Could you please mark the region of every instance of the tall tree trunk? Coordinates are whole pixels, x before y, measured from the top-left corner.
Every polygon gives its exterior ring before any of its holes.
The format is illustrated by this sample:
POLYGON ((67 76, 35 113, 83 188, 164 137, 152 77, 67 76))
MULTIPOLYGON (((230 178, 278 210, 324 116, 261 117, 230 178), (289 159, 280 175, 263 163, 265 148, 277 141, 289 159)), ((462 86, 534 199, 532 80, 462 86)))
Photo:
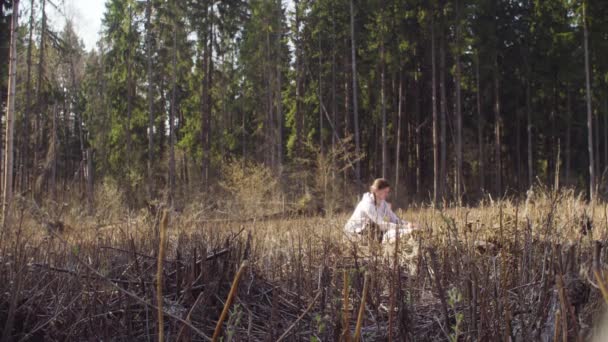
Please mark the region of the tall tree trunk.
MULTIPOLYGON (((49 147, 50 152, 47 156, 47 163, 49 158, 49 154, 52 156, 50 161, 51 163, 51 178, 49 187, 51 192, 51 197, 55 202, 57 199, 57 164, 58 155, 57 151, 58 147, 58 134, 57 119, 58 115, 57 111, 57 105, 53 106, 52 121, 52 142, 49 147)), ((65 170, 64 181, 67 181, 68 177, 68 169, 66 166, 65 170)), ((66 107, 64 101, 64 113, 66 113, 66 107)), ((66 159, 68 158, 68 153, 65 154, 66 159)), ((67 144, 64 144, 67 149, 67 144)), ((66 160, 66 165, 68 164, 66 160)))
MULTIPOLYGON (((173 45, 172 68, 173 66, 172 84, 171 105, 169 119, 169 172, 168 176, 169 194, 169 203, 173 207, 175 191, 175 118, 175 114, 177 106, 176 89, 177 91, 177 76, 178 72, 177 67, 177 19, 174 19, 173 38, 173 45)), ((177 17, 177 14, 173 14, 177 17)))
POLYGON ((213 59, 215 39, 214 10, 214 0, 212 0, 210 4, 209 17, 209 21, 210 29, 209 27, 210 36, 209 40, 208 59, 207 68, 208 66, 207 76, 208 74, 207 95, 206 102, 207 106, 206 127, 206 138, 205 147, 207 159, 207 169, 208 167, 206 183, 208 186, 209 178, 209 174, 211 155, 210 157, 211 143, 211 127, 213 112, 213 85, 214 63, 214 59, 213 59))
POLYGON ((501 126, 502 122, 500 111, 500 100, 499 77, 498 65, 495 61, 494 81, 494 85, 495 101, 494 105, 495 119, 495 147, 496 169, 496 186, 497 196, 502 197, 502 174, 501 151, 501 126))
POLYGON ((571 155, 570 151, 571 139, 571 123, 572 119, 571 118, 572 114, 571 111, 571 96, 569 87, 568 83, 566 90, 567 99, 566 118, 566 125, 567 123, 566 131, 565 162, 565 182, 569 185, 570 177, 570 171, 571 155))
POLYGON ((397 135, 396 142, 395 165, 395 196, 397 199, 399 187, 399 178, 400 154, 402 122, 402 101, 403 97, 402 92, 402 74, 403 73, 399 72, 398 100, 397 119, 397 135))
MULTIPOLYGON (((8 91, 7 100, 7 104, 5 144, 5 167, 4 184, 3 188, 4 192, 3 197, 3 225, 5 229, 8 222, 7 217, 12 199, 13 185, 14 132, 15 116, 15 104, 16 86, 17 64, 17 48, 18 10, 19 0, 13 0, 13 11, 11 17, 11 23, 9 59, 8 91)), ((5 330, 3 336, 3 340, 7 339, 11 332, 5 330)), ((5 328, 8 326, 12 329, 12 320, 9 325, 6 321, 5 328)))
MULTIPOLYGON (((131 121, 132 115, 133 97, 134 95, 133 91, 132 70, 132 44, 128 44, 127 53, 127 119, 125 127, 126 145, 126 158, 127 168, 131 167, 130 166, 131 154, 131 121)), ((132 39, 133 23, 133 11, 131 5, 129 5, 129 21, 128 36, 132 39)))
POLYGON ((604 135, 603 133, 604 139, 604 159, 605 163, 604 168, 602 172, 605 173, 608 171, 608 98, 608 94, 604 94, 603 100, 604 106, 604 135))
POLYGON ((596 137, 594 141, 595 149, 594 153, 596 170, 595 169, 596 180, 596 184, 600 185, 601 179, 601 167, 602 163, 600 151, 600 145, 601 137, 599 134, 600 122, 599 115, 599 111, 596 111, 594 118, 594 137, 596 137))
POLYGON ((211 37, 210 30, 210 17, 207 5, 205 5, 204 15, 208 25, 205 29, 203 44, 202 68, 204 76, 202 82, 201 107, 201 130, 202 156, 202 187, 205 191, 208 187, 209 173, 209 140, 210 142, 209 136, 210 130, 208 126, 210 113, 208 112, 209 108, 207 102, 209 97, 208 93, 210 92, 209 85, 210 70, 209 67, 210 42, 211 37))
POLYGON ((532 128, 533 130, 531 115, 531 95, 530 76, 528 75, 526 82, 526 109, 527 131, 527 153, 528 175, 528 186, 530 189, 533 185, 534 174, 533 165, 533 158, 532 135, 532 128))
POLYGON ((295 73, 296 71, 295 80, 296 84, 295 95, 295 117, 296 133, 295 150, 297 154, 300 151, 302 142, 303 118, 301 104, 302 88, 301 90, 302 82, 301 78, 302 76, 301 63, 302 65, 301 55, 300 18, 300 0, 294 0, 295 16, 295 33, 294 31, 295 39, 295 73))
POLYGON ((355 143, 356 165, 355 175, 358 187, 361 187, 361 179, 360 150, 360 138, 359 125, 358 108, 357 81, 356 58, 356 44, 355 37, 354 14, 354 7, 353 0, 350 0, 350 14, 351 46, 352 72, 353 111, 355 143))
POLYGON ((332 82, 331 86, 332 98, 332 123, 335 130, 336 128, 336 134, 332 134, 332 151, 335 151, 336 139, 336 135, 338 131, 337 120, 337 115, 336 80, 336 35, 335 10, 332 2, 332 59, 331 61, 332 65, 331 74, 332 82))
MULTIPOLYGON (((43 133, 44 131, 42 126, 43 94, 42 90, 44 75, 44 59, 47 24, 45 7, 46 9, 46 0, 42 0, 41 19, 41 27, 39 49, 36 94, 36 117, 34 139, 35 139, 34 158, 34 162, 33 166, 34 172, 34 180, 38 177, 36 171, 39 167, 39 161, 42 147, 43 133)), ((38 201, 41 195, 34 190, 34 199, 38 201)))
POLYGON ((89 214, 93 214, 94 210, 94 174, 92 150, 91 148, 88 148, 86 152, 86 171, 87 187, 86 191, 87 195, 87 209, 89 214))
POLYGON ((559 138, 557 139, 556 156, 555 164, 554 185, 554 191, 559 191, 560 184, 560 180, 561 152, 561 139, 559 138))
POLYGON ((589 60, 589 53, 588 42, 589 38, 588 27, 586 12, 586 0, 583 3, 583 18, 584 40, 585 75, 586 79, 586 96, 587 118, 588 142, 589 164, 589 197, 591 202, 593 203, 595 199, 595 166, 594 159, 593 136, 593 120, 591 102, 592 97, 591 88, 591 80, 589 60))
MULTIPOLYGON (((522 170, 521 147, 521 112, 518 108, 515 113, 516 127, 515 132, 516 132, 515 136, 516 142, 516 166, 517 170, 516 171, 516 185, 517 191, 521 191, 522 187, 522 183, 521 179, 522 175, 522 170)), ((516 102, 519 103, 519 97, 516 102)))
POLYGON ((462 174, 462 115, 461 92, 461 76, 460 53, 460 9, 458 0, 456 0, 456 11, 457 15, 456 34, 456 39, 457 49, 455 55, 455 60, 456 68, 455 72, 456 110, 456 180, 455 184, 456 184, 455 192, 457 202, 461 205, 462 195, 462 185, 463 181, 462 174))
POLYGON ((148 198, 152 199, 153 175, 152 171, 153 151, 153 134, 154 124, 153 101, 152 76, 152 37, 151 12, 152 0, 147 0, 146 7, 146 23, 147 55, 147 78, 148 116, 148 131, 147 176, 147 192, 148 198))
POLYGON ((323 95, 322 82, 322 50, 321 37, 320 33, 318 38, 319 48, 319 60, 318 58, 319 66, 318 92, 319 102, 319 138, 320 150, 323 154, 324 151, 323 132, 323 126, 324 122, 323 115, 323 100, 322 93, 323 95))
POLYGON ((384 49, 384 42, 381 42, 380 60, 381 66, 381 83, 380 87, 381 97, 382 128, 381 127, 382 155, 382 160, 381 173, 383 178, 388 178, 388 162, 387 139, 387 125, 385 93, 386 92, 385 85, 385 72, 384 49))
POLYGON ((415 75, 415 80, 414 80, 416 84, 414 89, 416 93, 414 97, 415 99, 415 103, 414 134, 415 156, 415 163, 416 173, 415 177, 416 191, 417 198, 420 195, 422 179, 422 165, 421 144, 420 125, 421 103, 420 89, 422 85, 420 81, 420 76, 418 72, 415 75))
POLYGON ((484 167, 485 163, 484 156, 483 129, 483 118, 481 110, 481 100, 480 77, 480 73, 479 68, 480 64, 479 55, 478 51, 477 58, 475 67, 476 75, 476 103, 478 120, 477 121, 478 134, 479 162, 479 186, 483 193, 485 189, 485 171, 484 167))
MULTIPOLYGON (((276 93, 277 103, 277 121, 278 119, 277 128, 278 142, 276 147, 277 157, 277 167, 279 177, 282 173, 283 167, 283 124, 282 89, 281 57, 277 62, 277 68, 276 72, 277 76, 277 89, 276 93)), ((278 49, 280 52, 280 34, 277 40, 278 49)))
POLYGON ((437 206, 441 197, 439 179, 439 146, 438 127, 437 104, 436 66, 435 47, 435 26, 433 16, 431 16, 431 51, 432 81, 432 120, 433 122, 432 126, 433 146, 433 165, 434 169, 433 176, 433 188, 434 192, 433 199, 434 205, 437 206))
POLYGON ((440 84, 439 82, 440 90, 440 137, 439 141, 440 145, 440 174, 439 178, 440 182, 439 187, 440 191, 440 200, 444 200, 446 195, 447 173, 446 175, 447 165, 447 153, 446 149, 447 147, 446 130, 447 108, 446 82, 445 78, 446 72, 446 46, 445 31, 442 23, 441 27, 440 42, 440 84))
POLYGON ((266 46, 266 60, 264 64, 266 83, 266 87, 267 123, 265 124, 266 132, 266 149, 269 153, 264 153, 267 159, 267 165, 273 170, 275 170, 274 137, 274 131, 275 123, 273 112, 273 94, 272 79, 273 69, 271 66, 271 62, 272 55, 270 41, 270 30, 266 29, 266 38, 265 42, 266 46))
POLYGON ((29 165, 30 161, 29 158, 30 138, 30 122, 29 122, 32 106, 31 102, 32 84, 31 76, 32 68, 32 50, 34 42, 33 38, 34 24, 34 0, 30 0, 30 7, 29 32, 27 55, 26 90, 25 97, 25 106, 23 116, 22 147, 21 145, 22 161, 21 184, 22 186, 21 191, 25 191, 30 183, 31 169, 29 165))

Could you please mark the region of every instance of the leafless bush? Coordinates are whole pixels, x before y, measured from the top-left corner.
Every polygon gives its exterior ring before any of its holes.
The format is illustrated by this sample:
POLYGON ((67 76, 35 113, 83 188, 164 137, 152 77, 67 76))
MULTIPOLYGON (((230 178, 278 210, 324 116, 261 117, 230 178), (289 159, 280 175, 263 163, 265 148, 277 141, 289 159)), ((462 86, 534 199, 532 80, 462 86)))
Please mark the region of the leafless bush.
MULTIPOLYGON (((233 159, 223 165, 223 179, 219 185, 228 192, 235 204, 235 208, 237 214, 243 217, 259 217, 277 213, 285 209, 285 198, 281 189, 279 180, 268 167, 261 164, 250 161, 233 159)), ((218 195, 217 201, 222 200, 218 195)), ((231 214, 235 214, 234 209, 231 214)))

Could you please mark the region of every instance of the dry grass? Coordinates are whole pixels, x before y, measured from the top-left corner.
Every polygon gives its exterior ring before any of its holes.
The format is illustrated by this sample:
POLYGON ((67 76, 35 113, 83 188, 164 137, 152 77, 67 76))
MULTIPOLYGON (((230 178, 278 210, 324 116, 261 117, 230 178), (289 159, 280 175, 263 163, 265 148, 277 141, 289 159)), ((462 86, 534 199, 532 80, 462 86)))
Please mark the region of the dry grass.
POLYGON ((158 214, 142 211, 106 217, 86 216, 67 209, 62 215, 51 215, 23 200, 15 207, 12 227, 2 232, 0 250, 0 321, 7 340, 159 340, 155 297, 162 288, 165 338, 192 341, 207 340, 213 333, 240 264, 247 259, 249 265, 238 282, 238 290, 221 329, 224 341, 275 341, 289 329, 283 340, 330 341, 356 334, 356 321, 342 316, 361 317, 360 336, 363 341, 383 341, 391 335, 392 340, 511 340, 520 341, 590 338, 603 309, 602 282, 606 257, 605 239, 608 228, 607 206, 602 203, 591 208, 572 192, 552 193, 539 191, 524 202, 487 202, 476 208, 457 207, 441 211, 430 208, 414 208, 400 215, 417 222, 424 228, 412 238, 399 241, 397 248, 349 242, 341 231, 347 216, 276 218, 248 222, 211 220, 194 204, 170 215, 163 268, 157 268, 160 235, 158 214), (164 271, 159 290, 155 289, 156 269, 164 271), (362 293, 366 293, 365 308, 360 311, 362 293), (364 285, 365 274, 369 275, 368 285, 364 285))

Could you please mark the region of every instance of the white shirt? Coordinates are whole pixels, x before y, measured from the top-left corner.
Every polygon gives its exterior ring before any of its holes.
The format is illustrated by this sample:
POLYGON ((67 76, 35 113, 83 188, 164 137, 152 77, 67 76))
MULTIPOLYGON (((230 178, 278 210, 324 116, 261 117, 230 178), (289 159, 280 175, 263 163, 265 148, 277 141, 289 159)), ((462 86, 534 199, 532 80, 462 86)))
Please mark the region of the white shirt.
POLYGON ((397 226, 406 225, 406 221, 399 219, 397 215, 393 212, 386 201, 382 200, 374 201, 374 196, 369 192, 364 194, 361 200, 356 207, 354 212, 347 222, 344 228, 346 232, 353 233, 360 233, 368 222, 373 222, 379 225, 381 230, 385 232, 392 228, 396 228, 397 226))

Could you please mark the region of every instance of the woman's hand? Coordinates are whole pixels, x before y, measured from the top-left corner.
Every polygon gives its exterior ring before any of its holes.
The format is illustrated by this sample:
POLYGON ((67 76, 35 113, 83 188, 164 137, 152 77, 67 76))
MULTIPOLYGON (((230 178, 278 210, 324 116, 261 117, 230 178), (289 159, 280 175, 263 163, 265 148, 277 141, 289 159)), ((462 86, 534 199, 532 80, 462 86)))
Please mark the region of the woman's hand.
POLYGON ((413 222, 407 222, 406 227, 408 229, 412 231, 417 230, 421 229, 420 228, 418 224, 413 222))

